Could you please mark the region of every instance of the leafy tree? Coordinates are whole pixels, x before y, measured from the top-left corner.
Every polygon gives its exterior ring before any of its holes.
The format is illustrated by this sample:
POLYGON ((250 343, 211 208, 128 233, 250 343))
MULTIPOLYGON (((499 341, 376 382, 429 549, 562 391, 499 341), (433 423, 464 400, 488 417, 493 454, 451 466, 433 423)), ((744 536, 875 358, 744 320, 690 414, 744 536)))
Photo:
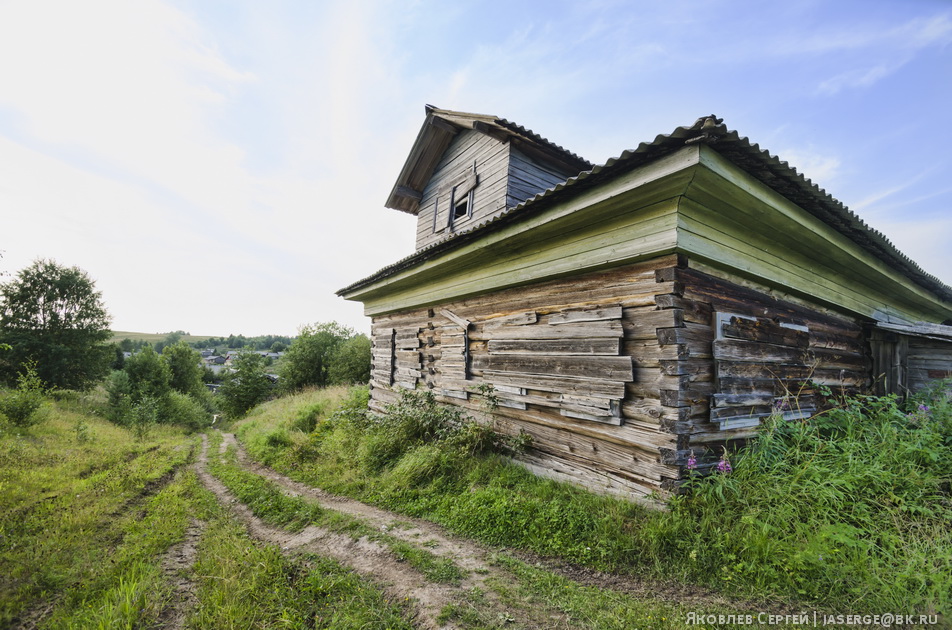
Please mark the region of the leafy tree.
POLYGON ((123 369, 125 358, 124 353, 119 344, 113 343, 110 346, 113 352, 113 358, 110 364, 110 368, 114 370, 119 370, 123 369))
POLYGON ((161 358, 150 345, 125 360, 124 370, 128 376, 129 384, 129 394, 133 403, 137 404, 144 398, 148 397, 155 401, 160 401, 171 391, 172 371, 168 363, 161 358))
POLYGON ((332 360, 341 345, 354 334, 352 330, 336 322, 329 322, 303 326, 300 330, 299 335, 291 344, 285 353, 279 373, 281 380, 281 387, 286 391, 293 391, 308 386, 325 386, 329 384, 329 371, 332 360))
POLYGON ((288 348, 287 344, 281 341, 276 341, 271 345, 270 350, 271 352, 278 353, 284 352, 288 348))
POLYGON ((179 341, 173 345, 166 345, 162 351, 162 358, 168 365, 171 371, 170 384, 173 390, 185 394, 199 396, 205 391, 200 354, 184 341, 179 341))
POLYGON ((361 384, 366 383, 370 380, 371 362, 371 342, 368 336, 363 334, 357 334, 344 341, 338 348, 333 356, 328 370, 329 382, 333 384, 361 384))
POLYGON ((258 404, 266 400, 271 394, 273 387, 272 381, 267 376, 264 369, 264 358, 259 354, 248 351, 242 351, 233 361, 233 370, 223 377, 218 393, 221 409, 230 417, 235 418, 239 417, 258 404))
POLYGON ((110 318, 103 304, 101 293, 95 290, 95 284, 84 271, 76 267, 64 267, 52 260, 38 259, 30 266, 20 271, 14 279, 0 286, 0 340, 13 348, 4 355, 0 370, 0 377, 12 380, 19 366, 30 360, 36 361, 36 372, 42 381, 53 387, 83 389, 104 376, 114 355, 106 343, 111 335, 109 328, 110 318))

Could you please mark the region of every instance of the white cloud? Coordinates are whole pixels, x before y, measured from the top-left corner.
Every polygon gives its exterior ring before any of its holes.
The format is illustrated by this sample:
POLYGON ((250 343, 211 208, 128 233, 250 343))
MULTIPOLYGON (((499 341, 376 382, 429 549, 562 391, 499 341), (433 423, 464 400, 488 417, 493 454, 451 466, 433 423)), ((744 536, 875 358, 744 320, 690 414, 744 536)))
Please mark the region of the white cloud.
POLYGON ((780 159, 786 161, 801 174, 823 189, 837 178, 841 167, 841 161, 839 157, 820 153, 808 148, 787 148, 778 152, 780 159))
POLYGON ((115 0, 88 2, 11 2, 0 7, 0 58, 18 62, 0 64, 0 102, 18 111, 26 121, 31 134, 50 149, 94 156, 110 169, 145 179, 209 210, 234 205, 242 198, 241 149, 214 137, 209 131, 209 122, 227 99, 227 93, 252 77, 229 66, 215 51, 202 42, 200 29, 183 13, 154 0, 132 3, 115 0))

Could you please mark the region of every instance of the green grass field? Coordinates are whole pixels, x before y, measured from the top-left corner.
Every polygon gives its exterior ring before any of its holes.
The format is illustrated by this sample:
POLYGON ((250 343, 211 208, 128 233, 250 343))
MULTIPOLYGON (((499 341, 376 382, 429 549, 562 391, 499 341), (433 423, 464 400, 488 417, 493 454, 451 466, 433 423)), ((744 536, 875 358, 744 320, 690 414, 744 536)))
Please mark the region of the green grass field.
MULTIPOLYGON (((169 333, 149 333, 122 331, 111 331, 112 335, 110 342, 117 343, 127 338, 133 341, 145 341, 154 344, 165 340, 169 333)), ((182 335, 180 339, 190 343, 206 340, 216 335, 208 335, 204 336, 198 335, 182 335)))

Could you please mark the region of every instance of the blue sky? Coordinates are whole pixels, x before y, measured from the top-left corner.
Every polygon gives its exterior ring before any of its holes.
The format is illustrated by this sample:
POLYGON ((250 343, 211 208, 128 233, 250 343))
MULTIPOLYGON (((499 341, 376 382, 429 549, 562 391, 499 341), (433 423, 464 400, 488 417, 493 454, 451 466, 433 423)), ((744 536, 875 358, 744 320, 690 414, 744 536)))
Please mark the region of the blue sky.
POLYGON ((0 0, 0 270, 14 272, 41 256, 86 269, 96 281, 117 329, 159 333, 180 328, 195 334, 293 334, 302 323, 336 320, 366 332, 360 305, 339 300, 334 291, 413 252, 414 217, 382 207, 423 119, 424 105, 504 116, 597 163, 709 113, 723 117, 728 126, 790 163, 881 231, 928 272, 952 285, 952 3, 938 0, 762 2, 707 0, 555 2, 302 2, 99 0, 51 2, 0 0))

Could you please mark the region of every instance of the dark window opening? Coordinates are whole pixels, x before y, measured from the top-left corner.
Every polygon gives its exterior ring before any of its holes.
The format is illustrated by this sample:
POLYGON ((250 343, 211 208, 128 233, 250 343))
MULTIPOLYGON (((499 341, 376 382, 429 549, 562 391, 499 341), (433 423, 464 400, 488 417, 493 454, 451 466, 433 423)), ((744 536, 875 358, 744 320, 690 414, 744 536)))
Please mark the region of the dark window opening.
POLYGON ((455 202, 453 210, 453 220, 460 219, 468 215, 469 211, 469 196, 467 193, 463 198, 455 202))

